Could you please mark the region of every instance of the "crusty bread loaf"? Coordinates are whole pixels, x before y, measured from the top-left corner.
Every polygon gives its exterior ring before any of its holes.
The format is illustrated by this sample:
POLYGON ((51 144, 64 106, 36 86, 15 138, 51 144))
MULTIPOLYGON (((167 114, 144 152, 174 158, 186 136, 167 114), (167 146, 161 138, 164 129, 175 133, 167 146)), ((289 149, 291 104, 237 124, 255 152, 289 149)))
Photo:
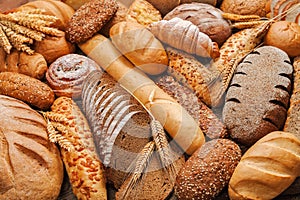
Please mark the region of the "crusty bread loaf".
MULTIPOLYGON (((78 199, 83 199, 90 200, 97 199, 106 200, 107 198, 106 179, 103 165, 100 161, 97 155, 92 133, 89 126, 88 122, 78 106, 71 98, 65 97, 60 97, 56 99, 51 107, 51 114, 45 114, 46 118, 54 128, 56 128, 64 139, 58 139, 58 143, 61 147, 61 155, 65 165, 72 187, 74 193, 78 199), (65 120, 60 121, 60 125, 55 125, 58 121, 50 116, 55 116, 56 113, 57 115, 56 119, 62 118, 62 115, 65 120)), ((58 135, 49 135, 50 138, 59 138, 58 135)), ((53 134, 53 132, 48 133, 53 134)))
POLYGON ((137 97, 141 103, 145 105, 146 108, 150 110, 154 117, 163 125, 165 129, 183 150, 189 154, 191 154, 203 144, 205 140, 204 136, 196 121, 188 114, 186 110, 171 97, 168 95, 161 89, 148 77, 143 73, 132 65, 113 45, 108 38, 101 35, 95 35, 93 38, 79 45, 80 49, 87 55, 94 60, 117 81, 121 84, 131 93, 137 97))
POLYGON ((1 94, 13 97, 25 102, 36 108, 43 110, 47 110, 51 106, 54 101, 55 97, 53 90, 46 84, 39 80, 26 75, 14 72, 0 72, 0 94, 1 94))
POLYGON ((149 2, 157 9, 160 11, 163 16, 169 12, 173 9, 180 4, 180 0, 146 0, 149 2))
POLYGON ((11 53, 7 54, 3 49, 4 48, 0 48, 0 72, 16 72, 27 75, 34 78, 39 79, 43 79, 48 68, 47 63, 45 59, 42 55, 38 53, 34 53, 33 55, 28 55, 27 53, 18 51, 14 48, 11 53))
MULTIPOLYGON (((123 200, 122 194, 126 189, 129 179, 125 179, 130 175, 130 166, 134 166, 136 161, 136 157, 144 147, 151 139, 150 123, 151 119, 149 115, 138 101, 116 82, 111 76, 106 73, 102 73, 99 71, 93 71, 87 78, 84 84, 82 96, 83 104, 83 109, 91 125, 94 134, 95 142, 99 156, 107 167, 106 174, 108 181, 113 183, 118 192, 115 198, 123 200), (117 128, 113 129, 114 125, 117 128)), ((153 153, 153 159, 149 160, 149 165, 142 178, 126 199, 165 199, 172 191, 174 182, 168 179, 167 175, 161 166, 159 158, 156 152, 153 153)), ((177 171, 181 168, 184 162, 184 157, 180 153, 173 161, 177 171)))
POLYGON ((183 167, 180 171, 176 179, 175 192, 178 197, 182 200, 199 199, 214 199, 227 185, 233 173, 235 168, 240 160, 241 156, 241 151, 238 145, 232 141, 228 139, 215 139, 217 140, 212 140, 206 143, 193 154, 187 161, 183 167))
POLYGON ((54 200, 58 197, 63 179, 63 166, 58 149, 53 143, 49 142, 46 130, 46 123, 42 116, 24 103, 16 99, 6 96, 0 95, 0 153, 0 199, 31 199, 54 200))
POLYGON ((220 47, 231 34, 232 33, 230 25, 222 16, 222 12, 220 9, 206 3, 200 3, 193 1, 192 3, 188 3, 180 5, 175 8, 166 15, 164 16, 163 20, 169 20, 173 18, 178 17, 184 20, 188 20, 198 27, 199 31, 204 33, 210 37, 212 41, 217 42, 220 47))
POLYGON ((299 138, 300 138, 300 90, 300 57, 298 57, 294 59, 293 66, 294 70, 293 77, 293 87, 292 95, 291 95, 289 108, 287 113, 287 117, 283 130, 294 134, 299 138))
POLYGON ((82 5, 89 1, 90 0, 60 0, 70 6, 75 10, 79 9, 82 5))
POLYGON ((180 3, 181 4, 194 3, 192 2, 202 3, 209 4, 215 6, 217 5, 217 0, 181 0, 180 3))
POLYGON ((300 175, 300 140, 291 133, 275 131, 266 135, 258 141, 243 155, 230 180, 229 185, 229 195, 231 200, 256 199, 273 199, 281 193, 292 184, 296 177, 300 175))
POLYGON ((137 67, 146 73, 153 75, 160 74, 166 70, 168 63, 168 58, 165 50, 161 42, 148 30, 142 25, 136 22, 128 22, 121 22, 114 25, 110 30, 110 35, 112 42, 122 54, 126 57, 137 67))
POLYGON ((254 52, 247 55, 243 61, 238 65, 226 95, 225 101, 225 105, 223 109, 223 119, 224 123, 228 129, 230 136, 235 140, 249 147, 262 137, 273 131, 281 130, 283 128, 286 118, 289 102, 292 83, 291 81, 292 77, 293 69, 288 56, 285 52, 275 47, 269 46, 258 47, 254 52))
POLYGON ((265 8, 268 1, 269 0, 258 0, 254 1, 240 0, 223 0, 221 5, 220 8, 225 12, 233 13, 235 14, 248 15, 246 14, 264 16, 267 14, 265 8))

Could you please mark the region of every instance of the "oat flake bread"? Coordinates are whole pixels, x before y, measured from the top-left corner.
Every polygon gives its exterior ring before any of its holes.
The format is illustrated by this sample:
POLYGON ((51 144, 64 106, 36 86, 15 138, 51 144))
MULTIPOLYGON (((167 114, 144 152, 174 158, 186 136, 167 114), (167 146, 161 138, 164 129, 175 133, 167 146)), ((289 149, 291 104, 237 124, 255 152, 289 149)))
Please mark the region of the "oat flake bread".
POLYGON ((0 95, 0 114, 1 118, 0 123, 0 150, 1 154, 0 161, 0 199, 33 199, 54 200, 58 197, 63 179, 63 166, 58 149, 55 145, 48 140, 48 136, 46 130, 46 123, 42 116, 24 103, 16 99, 6 96, 0 95))
POLYGON ((276 47, 268 46, 257 48, 257 49, 248 55, 238 66, 226 95, 224 108, 223 111, 223 120, 232 138, 237 141, 248 146, 253 144, 262 137, 271 132, 279 130, 283 128, 286 118, 291 89, 291 81, 293 69, 289 58, 286 53, 276 47))

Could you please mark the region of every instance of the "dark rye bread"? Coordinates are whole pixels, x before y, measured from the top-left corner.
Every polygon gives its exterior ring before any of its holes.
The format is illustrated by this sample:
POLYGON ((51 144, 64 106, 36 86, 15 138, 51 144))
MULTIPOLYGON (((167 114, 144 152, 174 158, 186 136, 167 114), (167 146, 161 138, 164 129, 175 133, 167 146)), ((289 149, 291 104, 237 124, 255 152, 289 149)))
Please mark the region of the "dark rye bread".
MULTIPOLYGON (((84 111, 90 123, 94 136, 97 149, 99 156, 107 168, 106 173, 108 182, 113 184, 116 189, 120 189, 123 183, 129 175, 128 171, 131 164, 134 164, 134 160, 147 143, 151 140, 150 119, 149 115, 139 103, 108 74, 100 71, 93 71, 87 78, 83 85, 82 98, 84 111), (109 136, 108 132, 114 123, 117 127, 115 129, 116 133, 114 137, 109 136), (119 131, 116 130, 120 127, 119 131), (111 148, 112 152, 108 149, 111 148)), ((129 199, 165 199, 171 192, 174 184, 169 181, 164 171, 160 167, 159 159, 155 153, 149 164, 150 171, 144 175, 143 179, 129 196, 129 199)), ((183 156, 178 155, 174 161, 179 170, 182 166, 184 162, 183 156)))
POLYGON ((175 192, 179 199, 184 199, 188 200, 193 199, 214 199, 227 185, 235 169, 241 158, 241 151, 238 145, 234 142, 228 139, 216 139, 205 143, 203 146, 196 151, 194 153, 187 161, 184 166, 180 171, 176 179, 175 188, 175 192))
POLYGON ((225 98, 225 103, 223 111, 223 121, 227 128, 231 137, 242 144, 249 146, 253 144, 258 140, 270 132, 282 129, 285 122, 289 103, 291 88, 291 83, 293 68, 287 54, 283 51, 275 47, 269 46, 264 46, 257 49, 251 53, 238 65, 225 98))
POLYGON ((59 194, 63 179, 63 164, 61 160, 59 151, 55 145, 49 141, 46 129, 46 122, 42 116, 23 102, 14 98, 2 95, 0 95, 0 182, 0 199, 29 199, 56 200, 59 194))
POLYGON ((211 109, 202 102, 191 89, 183 85, 176 81, 174 77, 167 75, 165 75, 156 80, 156 84, 161 88, 168 94, 174 98, 179 104, 183 106, 194 119, 198 122, 201 129, 206 136, 210 139, 224 138, 228 136, 227 130, 225 126, 221 121, 214 113, 211 109))

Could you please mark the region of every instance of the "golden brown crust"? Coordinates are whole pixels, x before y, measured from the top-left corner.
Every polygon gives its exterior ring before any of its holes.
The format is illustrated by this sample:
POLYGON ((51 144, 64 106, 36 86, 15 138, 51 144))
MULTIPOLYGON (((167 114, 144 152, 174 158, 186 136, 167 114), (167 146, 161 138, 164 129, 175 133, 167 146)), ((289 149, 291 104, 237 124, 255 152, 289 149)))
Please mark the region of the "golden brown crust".
POLYGON ((224 12, 228 12, 230 13, 246 15, 249 14, 255 14, 264 17, 267 13, 265 9, 268 0, 258 0, 254 1, 240 0, 223 0, 223 1, 220 7, 224 12))
POLYGON ((46 84, 37 79, 21 74, 13 72, 2 72, 0 75, 0 94, 1 94, 13 97, 25 102, 39 109, 43 110, 47 110, 51 106, 54 101, 55 96, 53 90, 46 84))

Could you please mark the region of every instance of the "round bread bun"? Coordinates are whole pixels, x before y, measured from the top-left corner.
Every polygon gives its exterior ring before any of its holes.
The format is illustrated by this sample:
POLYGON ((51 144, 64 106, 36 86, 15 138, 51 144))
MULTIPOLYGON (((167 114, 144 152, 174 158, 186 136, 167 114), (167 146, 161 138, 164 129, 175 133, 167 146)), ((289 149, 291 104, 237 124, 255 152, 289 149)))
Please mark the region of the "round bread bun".
POLYGON ((265 46, 266 45, 274 46, 278 48, 279 48, 284 51, 291 57, 293 57, 300 56, 300 26, 297 24, 293 22, 283 21, 278 21, 271 25, 271 26, 264 39, 265 46))
POLYGON ((146 0, 150 3, 157 9, 160 11, 163 16, 165 15, 173 9, 180 4, 180 0, 146 0))

